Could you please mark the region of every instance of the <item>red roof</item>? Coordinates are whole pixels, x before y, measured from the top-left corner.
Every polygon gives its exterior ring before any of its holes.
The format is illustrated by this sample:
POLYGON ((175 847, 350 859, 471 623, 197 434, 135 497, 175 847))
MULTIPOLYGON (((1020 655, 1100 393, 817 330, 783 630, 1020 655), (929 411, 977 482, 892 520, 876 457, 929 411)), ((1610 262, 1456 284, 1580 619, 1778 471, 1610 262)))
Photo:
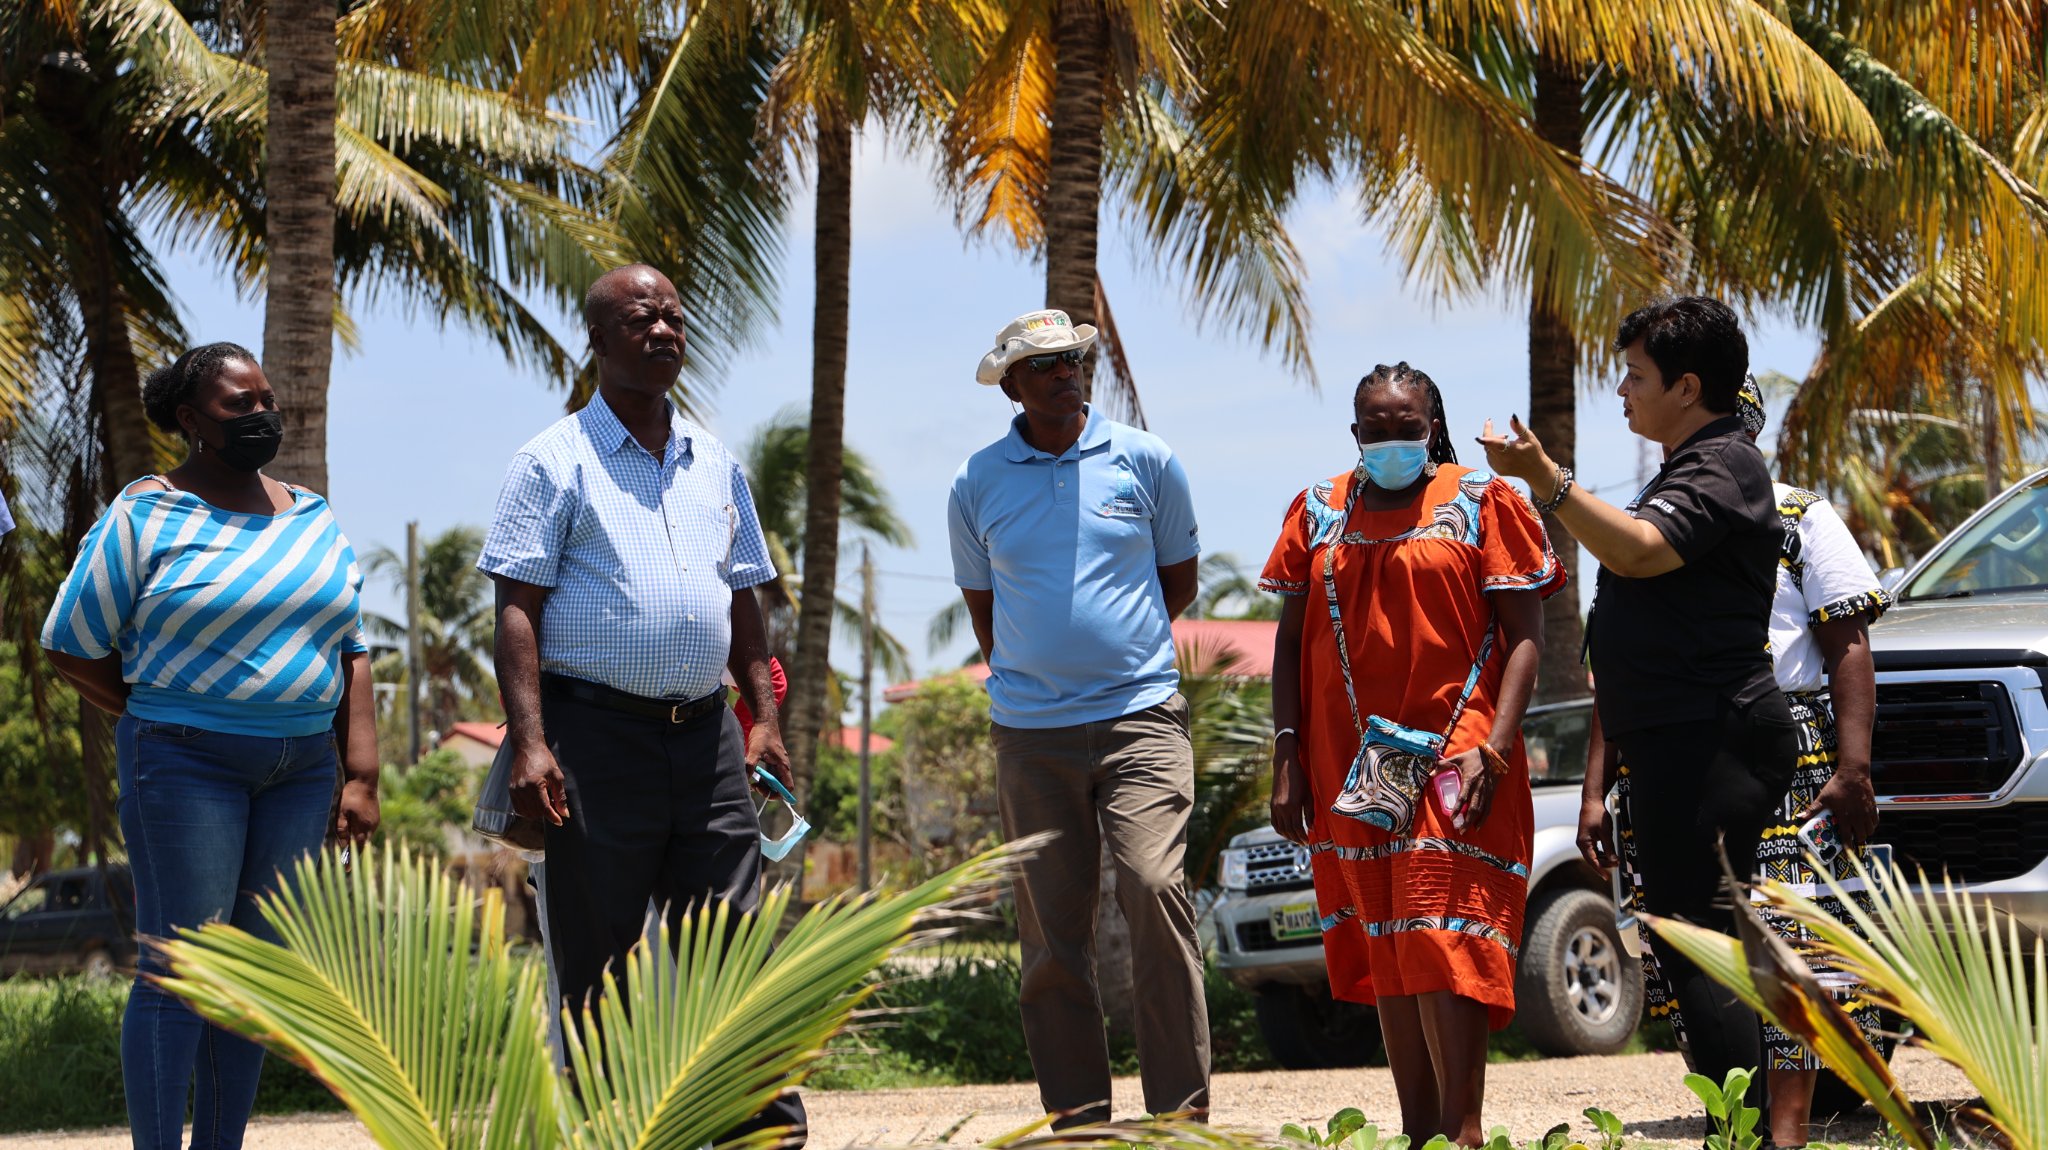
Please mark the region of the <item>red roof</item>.
MULTIPOLYGON (((1185 668, 1196 674, 1219 674, 1237 678, 1270 679, 1277 622, 1269 620, 1232 620, 1180 619, 1172 624, 1177 653, 1185 668)), ((898 703, 916 695, 920 680, 891 685, 881 693, 885 702, 898 703)), ((948 674, 963 674, 976 684, 985 682, 991 672, 985 663, 978 663, 948 674)))
MULTIPOLYGON (((823 741, 827 744, 856 754, 860 751, 861 735, 858 727, 843 727, 824 734, 823 741)), ((880 754, 893 748, 895 744, 893 740, 879 733, 870 733, 870 750, 872 754, 880 754)))
POLYGON ((485 722, 469 721, 459 721, 452 724, 450 731, 443 736, 440 742, 443 746, 458 736, 467 738, 495 749, 501 745, 505 735, 505 729, 502 725, 485 722))

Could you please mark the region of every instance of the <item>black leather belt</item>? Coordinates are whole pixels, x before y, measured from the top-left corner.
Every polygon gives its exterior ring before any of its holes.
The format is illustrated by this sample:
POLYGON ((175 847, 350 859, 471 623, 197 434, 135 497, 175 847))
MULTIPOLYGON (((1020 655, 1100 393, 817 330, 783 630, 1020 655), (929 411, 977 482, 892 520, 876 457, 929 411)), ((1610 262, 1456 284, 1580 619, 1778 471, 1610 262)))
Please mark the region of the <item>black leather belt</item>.
POLYGON ((577 700, 606 709, 676 724, 686 723, 724 707, 727 693, 721 688, 694 700, 679 701, 643 697, 586 680, 543 672, 542 681, 544 688, 577 700))

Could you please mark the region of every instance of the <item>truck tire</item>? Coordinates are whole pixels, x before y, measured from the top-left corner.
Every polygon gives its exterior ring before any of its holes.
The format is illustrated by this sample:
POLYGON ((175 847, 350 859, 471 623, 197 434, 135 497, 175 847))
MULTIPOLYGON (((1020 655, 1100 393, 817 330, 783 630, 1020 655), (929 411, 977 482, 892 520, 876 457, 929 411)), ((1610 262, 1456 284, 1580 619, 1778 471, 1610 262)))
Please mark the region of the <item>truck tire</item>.
POLYGON ((97 981, 111 980, 117 976, 119 971, 111 951, 107 947, 95 945, 83 952, 79 959, 79 971, 87 979, 97 981))
POLYGON ((1359 1004, 1334 1000, 1327 991, 1286 984, 1269 984, 1259 989, 1255 1008, 1261 1034, 1276 1063, 1289 1070, 1361 1067, 1378 1055, 1382 1044, 1376 1010, 1359 1004))
POLYGON ((1516 981, 1517 1021, 1532 1045, 1546 1055, 1565 1056, 1616 1053, 1626 1045, 1638 1024, 1643 1006, 1641 966, 1622 946, 1613 903, 1605 893, 1570 887, 1544 895, 1529 908, 1516 981))

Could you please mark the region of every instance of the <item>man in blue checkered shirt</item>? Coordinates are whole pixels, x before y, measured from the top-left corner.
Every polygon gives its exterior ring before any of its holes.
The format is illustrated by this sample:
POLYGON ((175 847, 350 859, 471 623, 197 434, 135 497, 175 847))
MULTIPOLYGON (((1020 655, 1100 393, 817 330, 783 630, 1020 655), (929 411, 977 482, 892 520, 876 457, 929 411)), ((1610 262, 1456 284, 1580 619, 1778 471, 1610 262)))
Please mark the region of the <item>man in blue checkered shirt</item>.
MULTIPOLYGON (((598 394, 579 411, 545 430, 513 457, 478 566, 497 583, 496 663, 512 747, 511 798, 516 811, 544 826, 546 862, 539 896, 550 965, 565 1004, 578 1008, 600 986, 603 970, 641 938, 650 900, 675 920, 709 898, 750 910, 756 902, 762 857, 747 764, 759 764, 789 784, 760 607, 752 588, 775 576, 745 478, 733 455, 668 401, 684 355, 683 311, 672 283, 654 268, 635 265, 604 274, 585 296, 585 322, 599 377, 598 394), (746 737, 728 707, 720 673, 729 668, 756 722, 746 737)), ((793 1127, 800 1146, 806 1114, 793 1091, 719 1142, 762 1127, 793 1127)))

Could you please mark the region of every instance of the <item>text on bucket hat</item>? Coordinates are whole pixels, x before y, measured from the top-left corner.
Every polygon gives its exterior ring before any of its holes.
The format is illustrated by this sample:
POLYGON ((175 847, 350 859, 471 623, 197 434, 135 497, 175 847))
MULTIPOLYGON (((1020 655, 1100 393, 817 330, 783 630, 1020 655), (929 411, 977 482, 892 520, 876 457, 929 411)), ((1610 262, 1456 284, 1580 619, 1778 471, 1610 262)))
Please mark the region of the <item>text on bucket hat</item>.
POLYGON ((1074 325, 1065 311, 1050 309, 1026 313, 1011 321, 997 335, 994 348, 983 357, 975 372, 978 383, 992 386, 999 383, 1009 366, 1020 359, 1090 346, 1096 337, 1098 329, 1088 324, 1074 325))

